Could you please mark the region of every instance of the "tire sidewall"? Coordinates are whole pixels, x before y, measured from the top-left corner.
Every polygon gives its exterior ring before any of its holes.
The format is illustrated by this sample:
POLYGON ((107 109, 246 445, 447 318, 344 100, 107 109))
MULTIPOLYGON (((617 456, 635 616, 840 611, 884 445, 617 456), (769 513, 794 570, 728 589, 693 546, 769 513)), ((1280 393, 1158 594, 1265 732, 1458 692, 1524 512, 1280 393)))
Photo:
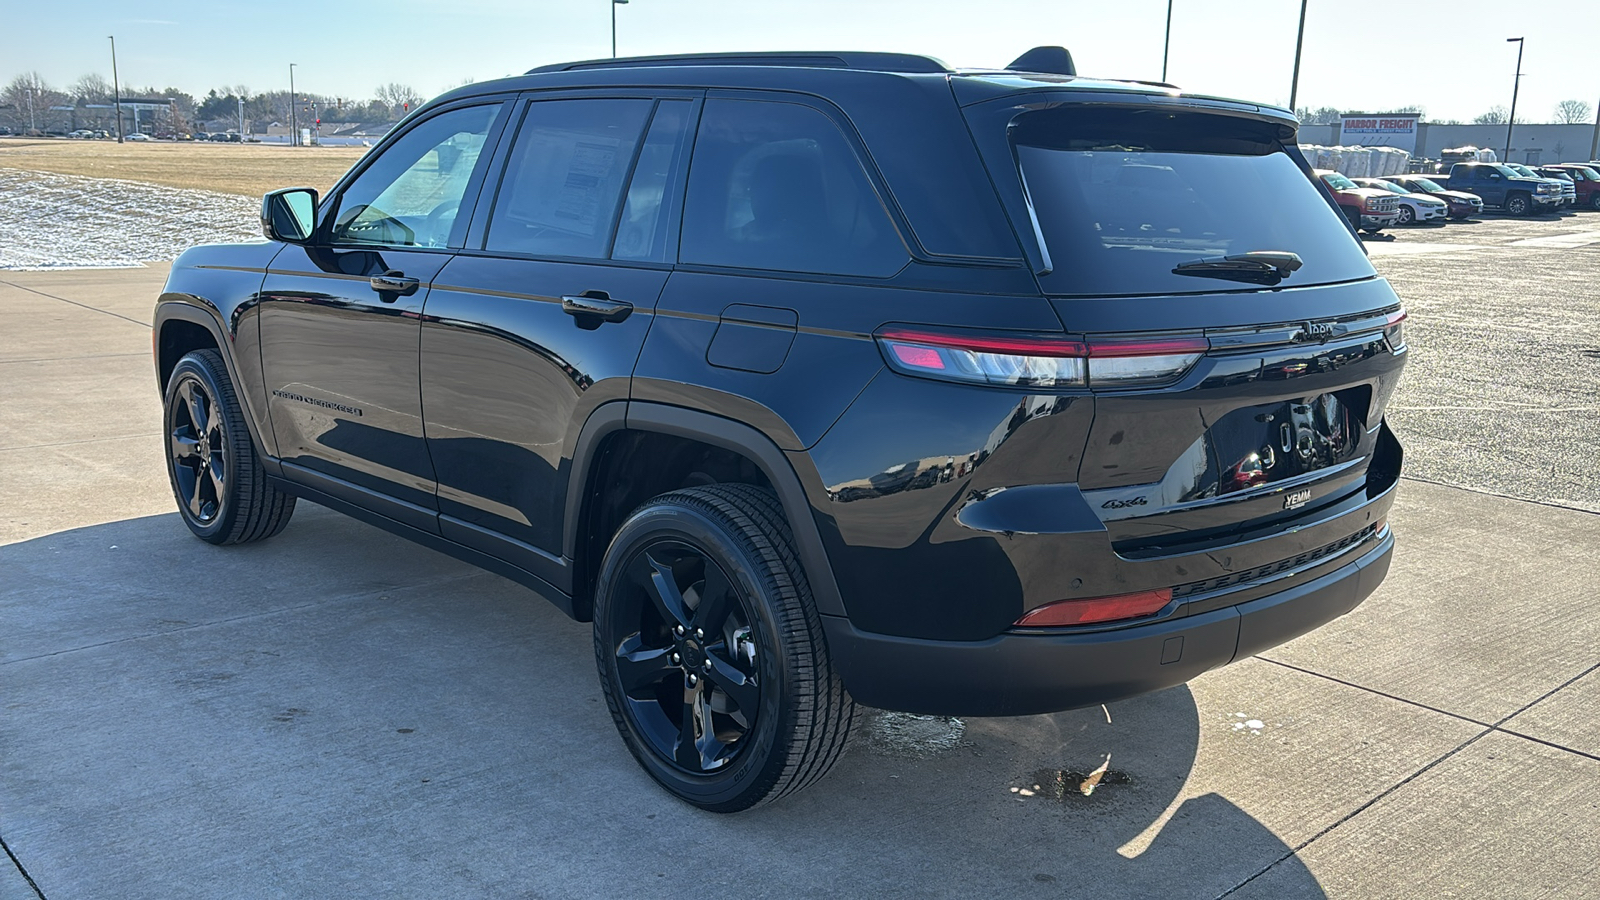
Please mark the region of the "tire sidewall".
POLYGON ((163 442, 169 483, 181 517, 190 530, 197 536, 210 542, 222 542, 230 533, 238 514, 239 467, 246 463, 246 457, 240 450, 236 425, 238 417, 229 405, 211 361, 198 351, 184 356, 175 366, 169 378, 163 400, 163 442), (177 391, 180 385, 191 378, 200 382, 212 401, 214 415, 221 415, 224 441, 225 480, 220 512, 208 523, 197 521, 188 511, 188 498, 183 496, 177 480, 171 447, 177 391))
POLYGON ((691 803, 706 809, 730 811, 745 808, 765 796, 779 777, 786 753, 778 746, 781 735, 792 734, 797 720, 790 661, 778 631, 776 598, 771 597, 759 572, 766 567, 762 560, 748 558, 718 522, 701 511, 680 502, 656 502, 637 511, 621 526, 606 553, 596 585, 594 630, 597 660, 603 687, 619 729, 630 752, 656 780, 691 803), (628 561, 643 547, 661 540, 676 540, 692 545, 718 564, 744 594, 751 630, 756 639, 762 704, 750 742, 727 770, 707 775, 688 775, 661 758, 636 728, 619 689, 614 649, 609 636, 612 615, 611 594, 628 561))

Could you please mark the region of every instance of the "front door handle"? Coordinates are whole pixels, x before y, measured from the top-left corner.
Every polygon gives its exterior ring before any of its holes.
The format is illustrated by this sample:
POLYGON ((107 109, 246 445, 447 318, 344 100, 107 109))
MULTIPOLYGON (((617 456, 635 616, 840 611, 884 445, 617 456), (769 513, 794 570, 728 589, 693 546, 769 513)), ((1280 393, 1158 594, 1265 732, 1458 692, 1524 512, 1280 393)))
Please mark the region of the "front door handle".
POLYGON ((580 295, 565 296, 561 297, 563 310, 577 319, 580 328, 591 330, 606 322, 622 322, 633 312, 633 305, 625 301, 613 300, 604 291, 587 291, 580 295))
POLYGON ((380 300, 387 303, 395 302, 400 296, 410 296, 416 293, 420 284, 419 279, 405 276, 400 270, 389 270, 383 274, 371 276, 369 283, 372 289, 380 294, 380 300))

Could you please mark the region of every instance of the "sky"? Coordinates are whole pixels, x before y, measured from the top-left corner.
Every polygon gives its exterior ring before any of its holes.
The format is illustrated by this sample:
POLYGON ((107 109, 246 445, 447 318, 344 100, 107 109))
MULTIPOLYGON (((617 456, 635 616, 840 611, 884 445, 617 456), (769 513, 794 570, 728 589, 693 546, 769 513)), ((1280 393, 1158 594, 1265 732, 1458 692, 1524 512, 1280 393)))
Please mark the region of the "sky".
MULTIPOLYGON (((34 69, 55 87, 64 87, 89 71, 111 77, 109 35, 115 34, 119 75, 124 83, 176 87, 200 97, 216 86, 245 84, 253 92, 287 89, 291 62, 299 91, 366 100, 380 83, 401 82, 430 97, 455 85, 523 72, 543 63, 610 56, 612 6, 605 0, 284 0, 270 3, 235 0, 52 0, 5 0, 0 10, 0 83, 34 69)), ((879 50, 929 54, 957 67, 1002 67, 1034 45, 1059 44, 1071 49, 1080 73, 1102 77, 1159 80, 1168 0, 633 0, 615 8, 620 55, 739 50, 879 50)), ((1297 105, 1377 111, 1421 105, 1430 119, 1467 120, 1495 105, 1510 106, 1517 47, 1507 37, 1527 38, 1517 118, 1549 122, 1559 100, 1600 101, 1600 55, 1584 47, 1586 27, 1548 11, 1520 17, 1505 0, 1397 0, 1363 3, 1310 0, 1297 105)), ((1168 79, 1188 91, 1280 104, 1288 103, 1300 0, 1174 0, 1168 79)), ((1583 0, 1577 18, 1600 12, 1600 3, 1583 0)))

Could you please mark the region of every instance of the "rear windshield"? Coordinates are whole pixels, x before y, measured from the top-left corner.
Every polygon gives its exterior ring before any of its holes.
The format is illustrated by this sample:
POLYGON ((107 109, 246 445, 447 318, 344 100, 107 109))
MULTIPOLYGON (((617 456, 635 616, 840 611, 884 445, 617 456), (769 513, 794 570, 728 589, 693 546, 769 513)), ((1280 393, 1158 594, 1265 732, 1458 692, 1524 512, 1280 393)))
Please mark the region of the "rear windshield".
POLYGON ((1279 126, 1233 116, 1148 109, 1129 110, 1058 107, 1026 113, 1013 120, 1010 136, 1054 269, 1040 280, 1048 293, 1059 295, 1186 293, 1255 289, 1244 284, 1173 273, 1174 266, 1202 259, 1263 251, 1289 251, 1299 255, 1304 265, 1283 282, 1284 287, 1353 280, 1373 276, 1373 268, 1339 216, 1283 148, 1279 126))

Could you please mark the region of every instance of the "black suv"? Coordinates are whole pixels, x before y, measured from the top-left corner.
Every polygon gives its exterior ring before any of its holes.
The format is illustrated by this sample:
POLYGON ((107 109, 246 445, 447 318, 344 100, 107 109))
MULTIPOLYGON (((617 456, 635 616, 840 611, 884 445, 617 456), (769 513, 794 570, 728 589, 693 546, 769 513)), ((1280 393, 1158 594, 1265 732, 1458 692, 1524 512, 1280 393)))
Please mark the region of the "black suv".
POLYGON ((735 811, 817 781, 841 755, 862 704, 920 713, 1019 716, 1097 704, 1175 685, 1305 632, 1356 607, 1385 577, 1394 541, 1386 524, 1403 455, 1382 416, 1405 361, 1401 306, 1296 148, 1296 120, 1286 110, 1183 94, 1169 86, 1075 78, 1066 51, 1043 47, 1002 71, 953 71, 931 58, 889 54, 756 54, 611 60, 554 66, 450 92, 413 113, 322 198, 307 188, 273 192, 262 204, 267 243, 196 247, 176 261, 155 313, 155 346, 174 492, 191 531, 217 545, 277 534, 302 496, 527 584, 592 630, 601 683, 623 740, 645 769, 678 797, 709 810, 735 811))

